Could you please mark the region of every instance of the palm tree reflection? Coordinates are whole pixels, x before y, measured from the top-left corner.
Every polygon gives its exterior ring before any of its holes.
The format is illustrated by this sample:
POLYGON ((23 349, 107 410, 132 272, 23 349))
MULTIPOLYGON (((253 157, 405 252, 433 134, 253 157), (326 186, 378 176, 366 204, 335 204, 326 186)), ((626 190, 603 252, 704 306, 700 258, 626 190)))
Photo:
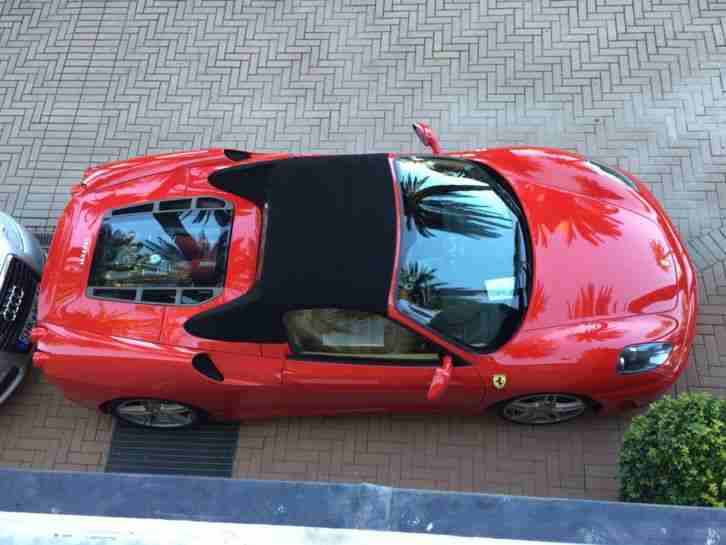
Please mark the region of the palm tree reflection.
MULTIPOLYGON (((591 197, 600 199, 623 200, 622 196, 608 188, 603 184, 598 182, 598 180, 592 176, 592 172, 588 172, 588 175, 578 176, 574 176, 574 180, 580 187, 584 193, 591 197)), ((584 168, 575 166, 574 168, 584 168)))
POLYGON ((436 269, 413 261, 401 269, 399 276, 399 286, 401 298, 423 307, 431 308, 439 290, 444 286, 444 283, 436 281, 436 269))
POLYGON ((399 298, 429 310, 441 310, 445 307, 449 309, 453 308, 473 305, 479 308, 483 303, 479 299, 486 293, 485 289, 458 287, 437 280, 437 269, 422 264, 417 261, 413 261, 401 268, 398 281, 399 293, 399 298))
MULTIPOLYGON (((571 245, 576 239, 581 238, 596 246, 600 245, 606 238, 619 238, 622 234, 621 230, 622 222, 615 217, 620 209, 604 200, 620 200, 621 196, 598 182, 594 174, 583 165, 568 158, 564 160, 555 160, 556 164, 579 173, 572 177, 588 197, 551 188, 547 190, 535 188, 536 194, 526 202, 531 216, 537 219, 530 227, 535 244, 540 244, 546 247, 551 237, 558 233, 563 235, 567 244, 571 245)), ((549 174, 545 172, 542 161, 521 152, 514 155, 513 161, 516 165, 518 175, 529 177, 536 181, 545 181, 549 174)))
POLYGON ((590 283, 585 287, 580 288, 578 295, 574 304, 568 303, 568 319, 576 319, 599 316, 606 316, 617 312, 617 302, 613 302, 613 286, 601 286, 597 292, 594 284, 590 283))
MULTIPOLYGON (((591 283, 580 289, 574 305, 568 302, 568 318, 572 320, 586 318, 603 317, 617 313, 618 302, 613 300, 613 286, 602 286, 598 289, 591 283)), ((590 342, 610 340, 619 338, 625 334, 623 330, 615 327, 610 323, 604 320, 586 322, 577 326, 575 332, 567 336, 579 342, 590 342)))
POLYGON ((616 206, 600 201, 558 191, 556 202, 550 200, 547 193, 542 192, 528 202, 533 216, 537 218, 538 222, 531 226, 532 235, 535 243, 547 247, 550 237, 557 233, 561 233, 564 237, 566 242, 569 246, 577 239, 583 239, 596 246, 600 245, 606 238, 619 238, 622 234, 621 228, 622 222, 615 217, 619 210, 616 206), (552 212, 557 209, 557 213, 552 212))
POLYGON ((624 331, 613 326, 609 323, 605 321, 583 323, 577 327, 576 332, 567 336, 573 338, 578 342, 600 342, 619 338, 624 335, 624 331))
POLYGON ((671 266, 670 256, 672 252, 666 249, 662 242, 652 239, 650 242, 650 248, 654 258, 658 266, 665 272, 669 271, 671 266))
POLYGON ((543 285, 539 280, 535 286, 531 297, 527 312, 528 312, 528 319, 533 321, 537 319, 541 313, 545 310, 549 297, 545 294, 543 285))
POLYGON ((195 284, 200 286, 215 285, 226 263, 226 244, 231 216, 228 210, 191 210, 184 212, 165 212, 152 214, 152 218, 138 218, 130 223, 126 222, 117 227, 104 222, 99 239, 99 249, 94 257, 91 284, 98 286, 113 286, 117 287, 141 285, 151 285, 162 286, 195 284))
POLYGON ((497 212, 492 211, 481 201, 471 201, 466 199, 466 192, 491 191, 485 184, 436 184, 426 185, 429 181, 429 177, 419 177, 409 174, 400 183, 403 200, 403 211, 406 218, 406 225, 409 230, 414 228, 424 237, 433 237, 432 230, 446 231, 474 238, 497 238, 501 236, 499 229, 511 228, 511 219, 497 212))

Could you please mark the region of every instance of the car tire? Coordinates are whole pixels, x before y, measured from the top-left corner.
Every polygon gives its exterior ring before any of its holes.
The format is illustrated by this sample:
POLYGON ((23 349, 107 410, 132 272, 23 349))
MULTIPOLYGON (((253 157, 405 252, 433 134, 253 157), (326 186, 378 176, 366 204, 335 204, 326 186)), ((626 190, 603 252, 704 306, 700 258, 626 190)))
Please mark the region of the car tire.
POLYGON ((502 402, 498 407, 498 414, 504 419, 510 422, 526 425, 547 425, 556 424, 572 420, 584 414, 590 407, 590 402, 585 398, 573 394, 555 393, 540 393, 520 396, 502 402))
POLYGON ((192 427, 203 422, 206 416, 204 412, 194 407, 177 401, 148 398, 129 398, 112 401, 109 406, 109 412, 116 418, 124 422, 138 427, 150 429, 180 429, 192 427))

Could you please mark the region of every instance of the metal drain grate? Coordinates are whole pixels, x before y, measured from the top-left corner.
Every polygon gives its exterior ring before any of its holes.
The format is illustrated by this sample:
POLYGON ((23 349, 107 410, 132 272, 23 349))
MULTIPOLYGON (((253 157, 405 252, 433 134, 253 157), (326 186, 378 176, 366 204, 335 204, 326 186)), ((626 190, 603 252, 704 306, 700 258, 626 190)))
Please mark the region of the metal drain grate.
POLYGON ((154 430, 135 427, 117 420, 114 429, 106 468, 107 472, 187 475, 228 477, 232 475, 239 428, 239 424, 206 424, 195 428, 176 430, 154 430))

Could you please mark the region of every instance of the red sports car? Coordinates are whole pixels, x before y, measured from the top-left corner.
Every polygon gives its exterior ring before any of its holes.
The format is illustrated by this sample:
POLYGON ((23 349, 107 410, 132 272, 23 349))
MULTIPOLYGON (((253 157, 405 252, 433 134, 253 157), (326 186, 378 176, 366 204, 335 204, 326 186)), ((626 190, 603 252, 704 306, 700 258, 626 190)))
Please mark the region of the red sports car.
POLYGON ((217 150, 156 155, 88 168, 58 223, 41 284, 33 361, 68 398, 141 426, 170 428, 192 425, 205 417, 226 420, 292 415, 403 411, 476 413, 495 406, 503 417, 524 424, 547 424, 569 420, 589 409, 602 413, 645 405, 671 386, 686 366, 695 331, 696 285, 691 262, 671 222, 649 190, 632 175, 566 151, 527 147, 444 152, 425 123, 413 126, 432 154, 305 155, 217 150))

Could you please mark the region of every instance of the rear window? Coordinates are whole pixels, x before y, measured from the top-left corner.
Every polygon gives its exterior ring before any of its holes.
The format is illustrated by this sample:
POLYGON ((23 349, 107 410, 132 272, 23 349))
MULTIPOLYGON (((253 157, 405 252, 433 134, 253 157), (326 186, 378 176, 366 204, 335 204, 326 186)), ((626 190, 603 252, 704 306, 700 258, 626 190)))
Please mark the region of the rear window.
POLYGON ((213 297, 220 292, 224 285, 233 213, 232 207, 220 199, 197 198, 172 201, 162 201, 112 211, 104 218, 95 249, 89 278, 88 295, 94 297, 155 304, 198 304, 213 297))

